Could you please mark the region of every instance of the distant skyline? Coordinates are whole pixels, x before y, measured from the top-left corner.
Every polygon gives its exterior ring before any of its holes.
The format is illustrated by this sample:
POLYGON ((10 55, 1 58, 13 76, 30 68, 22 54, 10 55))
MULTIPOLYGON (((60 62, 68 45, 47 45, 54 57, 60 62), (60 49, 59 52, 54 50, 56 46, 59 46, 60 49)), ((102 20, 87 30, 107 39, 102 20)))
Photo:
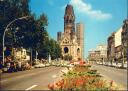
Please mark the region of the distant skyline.
POLYGON ((41 15, 39 14, 45 13, 48 17, 48 21, 49 25, 48 26, 48 30, 50 37, 56 39, 57 35, 58 30, 59 31, 63 32, 64 30, 64 19, 63 19, 65 11, 65 8, 67 4, 71 4, 73 6, 76 20, 75 23, 81 22, 84 24, 85 28, 84 32, 85 42, 85 57, 89 56, 88 55, 88 51, 91 49, 97 48, 96 47, 97 45, 102 44, 107 44, 107 39, 109 35, 113 32, 118 30, 122 25, 123 24, 123 20, 126 19, 127 15, 127 0, 30 0, 30 8, 32 13, 34 13, 37 17, 41 15))

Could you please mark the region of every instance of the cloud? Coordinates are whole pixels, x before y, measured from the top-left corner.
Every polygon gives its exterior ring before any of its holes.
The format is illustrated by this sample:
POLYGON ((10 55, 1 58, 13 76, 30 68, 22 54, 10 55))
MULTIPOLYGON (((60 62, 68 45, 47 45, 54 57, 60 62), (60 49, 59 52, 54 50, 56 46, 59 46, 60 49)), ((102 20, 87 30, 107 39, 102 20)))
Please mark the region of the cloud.
POLYGON ((92 18, 94 18, 100 20, 104 20, 112 18, 112 15, 108 13, 104 13, 100 10, 93 10, 91 4, 88 4, 83 1, 84 0, 71 0, 70 2, 71 6, 72 4, 73 6, 76 10, 78 13, 82 13, 87 15, 92 18))

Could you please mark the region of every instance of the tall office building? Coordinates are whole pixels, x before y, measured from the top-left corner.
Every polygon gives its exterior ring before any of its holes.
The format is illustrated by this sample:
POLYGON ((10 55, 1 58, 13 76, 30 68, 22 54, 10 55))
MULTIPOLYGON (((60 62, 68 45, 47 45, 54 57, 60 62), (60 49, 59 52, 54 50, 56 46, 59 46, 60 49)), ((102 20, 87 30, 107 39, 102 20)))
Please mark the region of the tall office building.
POLYGON ((82 23, 77 23, 76 26, 76 33, 78 46, 80 46, 81 50, 81 55, 83 59, 84 57, 84 24, 82 23))

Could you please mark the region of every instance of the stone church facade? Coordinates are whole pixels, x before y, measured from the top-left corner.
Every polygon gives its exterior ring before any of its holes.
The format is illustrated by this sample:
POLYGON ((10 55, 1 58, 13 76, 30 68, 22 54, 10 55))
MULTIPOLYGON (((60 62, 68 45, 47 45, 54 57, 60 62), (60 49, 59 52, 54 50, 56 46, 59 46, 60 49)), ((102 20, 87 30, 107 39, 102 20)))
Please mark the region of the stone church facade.
POLYGON ((79 58, 83 59, 84 55, 83 57, 84 47, 83 48, 84 44, 84 34, 83 29, 84 31, 83 26, 83 25, 84 24, 80 23, 75 24, 75 16, 73 8, 71 5, 67 5, 65 10, 64 21, 64 33, 60 32, 57 33, 57 39, 60 45, 62 50, 62 54, 63 56, 68 55, 72 56, 73 61, 74 60, 77 60, 79 58))

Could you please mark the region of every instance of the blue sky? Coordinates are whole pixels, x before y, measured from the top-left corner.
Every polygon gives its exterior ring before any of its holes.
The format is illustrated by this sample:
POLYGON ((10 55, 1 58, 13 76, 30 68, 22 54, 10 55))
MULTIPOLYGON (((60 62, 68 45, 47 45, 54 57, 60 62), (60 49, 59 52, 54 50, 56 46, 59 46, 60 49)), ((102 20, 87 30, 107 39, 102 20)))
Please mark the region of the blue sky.
POLYGON ((30 0, 30 8, 32 13, 36 13, 34 14, 38 17, 40 14, 44 13, 47 15, 49 24, 48 26, 48 30, 50 37, 56 39, 57 33, 58 31, 62 31, 63 33, 64 27, 64 20, 63 20, 65 8, 66 5, 69 4, 73 5, 74 10, 76 19, 75 23, 81 22, 83 23, 85 27, 84 31, 85 43, 84 42, 85 50, 85 57, 89 56, 88 55, 88 51, 91 49, 97 48, 96 47, 97 45, 102 44, 107 44, 107 38, 112 32, 116 31, 122 26, 124 18, 125 20, 127 16, 127 10, 126 6, 127 0, 30 0))

